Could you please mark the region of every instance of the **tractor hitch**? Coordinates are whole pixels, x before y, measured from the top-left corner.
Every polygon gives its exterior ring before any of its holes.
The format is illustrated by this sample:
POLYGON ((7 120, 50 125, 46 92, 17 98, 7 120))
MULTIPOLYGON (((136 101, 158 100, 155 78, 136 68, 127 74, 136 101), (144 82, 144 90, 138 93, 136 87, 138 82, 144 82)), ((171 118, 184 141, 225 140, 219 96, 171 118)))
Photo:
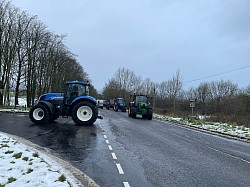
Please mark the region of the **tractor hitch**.
POLYGON ((104 118, 101 116, 97 116, 97 118, 102 120, 104 118))

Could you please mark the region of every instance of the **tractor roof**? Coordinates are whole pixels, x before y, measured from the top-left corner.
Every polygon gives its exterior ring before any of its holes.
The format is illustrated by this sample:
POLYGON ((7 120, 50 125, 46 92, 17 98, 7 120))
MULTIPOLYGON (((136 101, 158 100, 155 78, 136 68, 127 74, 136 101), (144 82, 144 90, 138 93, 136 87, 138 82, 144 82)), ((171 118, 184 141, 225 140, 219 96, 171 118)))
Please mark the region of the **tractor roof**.
POLYGON ((70 81, 65 83, 66 84, 77 84, 88 85, 89 83, 87 80, 86 82, 84 81, 79 82, 81 81, 70 81))

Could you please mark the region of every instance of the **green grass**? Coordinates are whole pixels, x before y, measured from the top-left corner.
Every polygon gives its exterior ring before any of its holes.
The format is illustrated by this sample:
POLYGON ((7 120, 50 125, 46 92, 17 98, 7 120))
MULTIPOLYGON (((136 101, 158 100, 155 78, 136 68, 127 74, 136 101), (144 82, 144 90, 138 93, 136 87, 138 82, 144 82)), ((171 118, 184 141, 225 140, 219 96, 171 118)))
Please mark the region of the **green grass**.
POLYGON ((11 154, 15 151, 6 151, 5 154, 11 154))
POLYGON ((29 168, 27 172, 28 175, 30 173, 33 172, 33 169, 29 168))
POLYGON ((6 183, 11 183, 17 180, 16 178, 10 177, 9 179, 8 177, 8 182, 6 183))
POLYGON ((63 175, 62 175, 57 179, 61 182, 64 182, 66 179, 67 178, 63 175))
POLYGON ((21 158, 22 154, 22 152, 18 153, 17 153, 12 156, 13 157, 15 157, 17 159, 21 158))
POLYGON ((27 111, 25 110, 29 111, 30 107, 18 106, 14 107, 16 106, 2 106, 1 104, 0 109, 8 109, 12 110, 16 109, 24 111, 27 111))
POLYGON ((33 153, 32 156, 35 157, 39 157, 39 155, 36 151, 36 153, 33 153))
POLYGON ((27 161, 30 159, 27 157, 23 157, 23 159, 21 160, 27 161))
POLYGON ((0 147, 0 149, 6 147, 10 147, 6 144, 1 144, 0 147))

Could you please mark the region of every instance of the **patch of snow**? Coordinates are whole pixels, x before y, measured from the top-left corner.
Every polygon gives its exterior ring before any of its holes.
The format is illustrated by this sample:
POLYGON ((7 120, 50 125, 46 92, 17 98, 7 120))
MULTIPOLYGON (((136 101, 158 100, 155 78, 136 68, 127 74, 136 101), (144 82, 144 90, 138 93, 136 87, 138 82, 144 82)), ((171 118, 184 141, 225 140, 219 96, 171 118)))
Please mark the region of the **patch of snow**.
MULTIPOLYGON (((18 106, 26 107, 27 105, 27 100, 24 98, 18 98, 18 106)), ((12 97, 10 99, 10 106, 15 106, 15 99, 16 98, 12 97)))
POLYGON ((193 123, 188 121, 190 120, 186 120, 181 118, 176 118, 163 115, 154 114, 154 118, 160 119, 161 120, 175 122, 180 123, 184 125, 195 126, 202 129, 211 131, 215 132, 219 132, 224 134, 241 138, 248 140, 250 140, 250 128, 249 128, 242 126, 238 126, 232 125, 225 123, 215 123, 203 121, 200 120, 199 123, 193 123))
POLYGON ((69 173, 62 167, 49 157, 41 152, 36 152, 31 148, 25 145, 18 142, 12 138, 3 133, 0 133, 0 186, 11 187, 21 186, 24 187, 42 186, 61 187, 70 187, 79 186, 79 182, 69 173), (65 180, 62 180, 63 176, 65 177, 65 180))

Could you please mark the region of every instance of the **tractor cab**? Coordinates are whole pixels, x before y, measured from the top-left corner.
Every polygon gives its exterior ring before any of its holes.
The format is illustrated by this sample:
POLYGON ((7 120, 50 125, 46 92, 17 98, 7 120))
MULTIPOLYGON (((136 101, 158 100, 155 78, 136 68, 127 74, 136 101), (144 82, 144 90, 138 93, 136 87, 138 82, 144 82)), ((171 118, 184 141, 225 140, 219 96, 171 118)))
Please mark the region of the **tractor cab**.
POLYGON ((69 105, 71 105, 72 101, 74 101, 74 99, 80 96, 88 96, 89 94, 89 84, 90 86, 89 82, 68 82, 64 84, 66 85, 65 89, 64 100, 64 104, 69 105))

